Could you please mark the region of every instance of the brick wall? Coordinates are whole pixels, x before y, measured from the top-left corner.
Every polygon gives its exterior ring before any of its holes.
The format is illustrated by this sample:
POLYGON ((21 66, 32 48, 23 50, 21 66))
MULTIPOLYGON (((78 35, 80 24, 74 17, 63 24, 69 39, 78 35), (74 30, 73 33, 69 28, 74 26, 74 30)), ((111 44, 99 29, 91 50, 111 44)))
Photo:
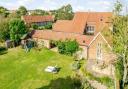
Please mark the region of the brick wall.
POLYGON ((81 54, 82 58, 88 59, 87 58, 87 47, 85 46, 80 46, 81 49, 82 47, 82 53, 81 54))
MULTIPOLYGON (((105 62, 109 63, 109 61, 114 59, 113 54, 111 51, 110 47, 108 45, 102 37, 100 34, 96 39, 97 40, 93 41, 94 42, 90 45, 88 53, 88 59, 97 60, 97 54, 96 56, 97 52, 97 45, 99 42, 103 45, 101 47, 102 53, 102 57, 101 61, 105 61, 105 62)), ((100 61, 100 60, 99 59, 99 61, 100 61)))
POLYGON ((48 40, 43 39, 33 38, 37 43, 38 46, 42 46, 43 48, 43 46, 49 48, 50 48, 50 41, 48 40))

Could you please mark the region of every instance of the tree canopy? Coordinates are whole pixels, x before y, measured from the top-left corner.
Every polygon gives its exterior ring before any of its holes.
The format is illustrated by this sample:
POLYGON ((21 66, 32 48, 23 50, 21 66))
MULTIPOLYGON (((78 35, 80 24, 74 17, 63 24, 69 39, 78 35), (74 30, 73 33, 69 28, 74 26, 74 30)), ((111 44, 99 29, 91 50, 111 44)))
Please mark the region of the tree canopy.
POLYGON ((69 4, 65 6, 62 6, 61 8, 57 10, 51 11, 54 16, 55 14, 55 19, 58 20, 71 20, 73 17, 73 10, 71 5, 69 4))
POLYGON ((27 33, 27 30, 25 25, 23 21, 19 19, 12 19, 9 23, 10 35, 10 39, 15 42, 17 43, 21 40, 20 39, 23 35, 27 33))
POLYGON ((59 53, 63 54, 72 55, 74 55, 72 54, 79 50, 79 46, 76 40, 66 40, 64 41, 58 41, 57 45, 59 53))
POLYGON ((128 81, 128 17, 126 15, 122 15, 120 14, 122 10, 122 4, 119 2, 118 1, 115 5, 115 9, 114 11, 115 15, 113 21, 113 51, 117 54, 118 60, 122 60, 120 61, 117 61, 116 68, 117 73, 118 71, 118 76, 121 76, 119 77, 121 88, 121 89, 125 89, 124 87, 127 85, 128 81), (122 61, 122 64, 121 62, 122 61), (118 65, 119 64, 121 65, 118 65), (122 72, 119 72, 120 71, 122 72))
POLYGON ((0 41, 4 41, 8 39, 9 39, 9 19, 5 18, 1 18, 0 21, 0 41))
POLYGON ((31 14, 32 15, 49 15, 48 11, 43 10, 39 9, 35 9, 31 14))
POLYGON ((0 7, 0 15, 5 16, 3 17, 7 17, 9 13, 7 9, 1 6, 0 7))
POLYGON ((27 10, 24 6, 20 6, 17 11, 17 12, 20 16, 25 15, 27 14, 27 10))

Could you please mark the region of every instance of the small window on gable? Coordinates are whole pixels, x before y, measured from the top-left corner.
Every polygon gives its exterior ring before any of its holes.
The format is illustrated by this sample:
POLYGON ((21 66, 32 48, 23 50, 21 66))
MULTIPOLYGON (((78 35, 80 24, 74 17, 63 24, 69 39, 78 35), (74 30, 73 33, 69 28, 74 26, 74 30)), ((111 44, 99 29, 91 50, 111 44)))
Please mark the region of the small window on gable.
POLYGON ((83 40, 83 43, 85 43, 85 40, 83 40))
POLYGON ((100 20, 101 21, 103 21, 102 17, 100 20))
POLYGON ((102 18, 101 16, 100 21, 103 21, 103 17, 102 18))

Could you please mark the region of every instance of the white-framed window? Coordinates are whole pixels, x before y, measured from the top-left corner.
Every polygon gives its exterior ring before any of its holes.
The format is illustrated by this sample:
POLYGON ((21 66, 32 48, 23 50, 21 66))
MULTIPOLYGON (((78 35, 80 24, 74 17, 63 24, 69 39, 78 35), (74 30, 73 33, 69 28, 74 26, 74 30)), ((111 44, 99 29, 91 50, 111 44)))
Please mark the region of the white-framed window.
POLYGON ((86 33, 89 34, 94 34, 95 28, 94 26, 87 26, 86 33))
POLYGON ((96 56, 98 60, 102 60, 102 43, 101 42, 97 43, 97 45, 96 56))

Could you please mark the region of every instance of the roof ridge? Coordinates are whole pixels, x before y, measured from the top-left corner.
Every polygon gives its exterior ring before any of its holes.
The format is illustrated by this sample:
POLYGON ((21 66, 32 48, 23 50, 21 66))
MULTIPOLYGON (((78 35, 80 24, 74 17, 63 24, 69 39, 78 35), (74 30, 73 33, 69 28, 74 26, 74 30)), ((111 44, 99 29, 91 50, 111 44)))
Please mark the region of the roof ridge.
POLYGON ((98 11, 100 12, 96 11, 79 11, 74 13, 88 13, 86 12, 95 13, 112 13, 114 12, 104 11, 102 12, 98 11))
MULTIPOLYGON (((87 21, 88 21, 90 14, 90 12, 88 12, 87 21)), ((87 22, 86 21, 86 23, 87 23, 87 22)))

